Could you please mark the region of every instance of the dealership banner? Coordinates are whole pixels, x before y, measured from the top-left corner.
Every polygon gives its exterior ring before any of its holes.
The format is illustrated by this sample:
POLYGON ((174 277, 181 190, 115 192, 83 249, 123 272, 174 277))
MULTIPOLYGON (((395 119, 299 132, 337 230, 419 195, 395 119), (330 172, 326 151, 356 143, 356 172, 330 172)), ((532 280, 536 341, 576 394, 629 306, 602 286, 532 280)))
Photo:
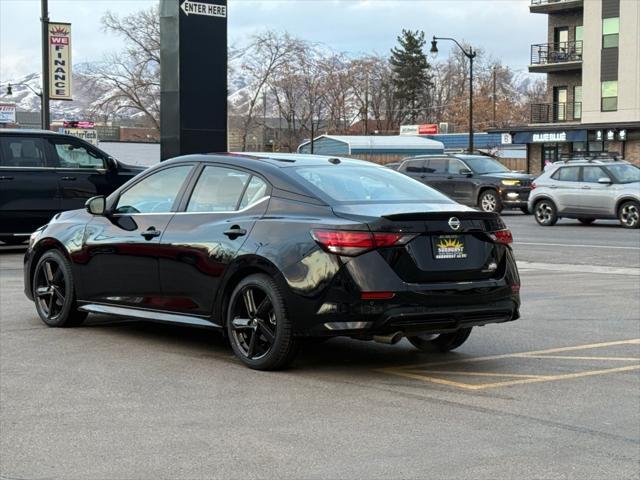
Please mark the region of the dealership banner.
POLYGON ((400 128, 400 135, 433 135, 438 134, 438 124, 423 124, 421 125, 402 125, 400 128))
POLYGON ((0 123, 16 123, 16 104, 0 103, 0 123))
POLYGON ((50 99, 55 100, 72 100, 72 75, 71 42, 71 24, 67 23, 49 23, 49 50, 49 73, 50 99))

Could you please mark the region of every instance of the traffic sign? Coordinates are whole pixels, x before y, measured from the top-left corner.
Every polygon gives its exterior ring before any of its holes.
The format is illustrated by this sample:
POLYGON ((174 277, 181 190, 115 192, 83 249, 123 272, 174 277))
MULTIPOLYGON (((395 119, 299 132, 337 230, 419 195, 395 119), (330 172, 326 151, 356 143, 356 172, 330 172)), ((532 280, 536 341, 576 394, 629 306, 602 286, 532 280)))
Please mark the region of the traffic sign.
POLYGON ((184 13, 188 16, 191 14, 207 16, 226 18, 227 14, 227 7, 224 5, 206 4, 208 3, 195 2, 187 0, 182 3, 181 7, 184 13))

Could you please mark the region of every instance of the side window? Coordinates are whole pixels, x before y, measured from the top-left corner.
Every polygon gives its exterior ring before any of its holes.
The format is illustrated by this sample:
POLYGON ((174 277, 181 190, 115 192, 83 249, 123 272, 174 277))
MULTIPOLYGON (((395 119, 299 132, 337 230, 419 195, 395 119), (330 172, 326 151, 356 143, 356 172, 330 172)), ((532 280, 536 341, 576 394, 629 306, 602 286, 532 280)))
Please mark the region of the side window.
POLYGON ((599 178, 607 177, 608 175, 600 167, 594 166, 587 166, 583 168, 583 182, 593 183, 597 183, 599 178))
POLYGON ((22 138, 16 137, 5 137, 0 140, 0 144, 3 153, 0 165, 8 167, 46 167, 46 149, 44 141, 38 138, 26 137, 22 138))
POLYGON ((578 180, 579 167, 563 167, 553 174, 552 178, 559 181, 577 182, 578 180))
POLYGON ((428 160, 427 167, 426 169, 427 173, 444 174, 448 173, 449 159, 443 158, 432 159, 428 160))
POLYGON ((122 194, 119 200, 115 212, 128 214, 135 213, 166 213, 170 212, 187 177, 192 168, 190 165, 167 168, 154 173, 137 183, 122 194))
POLYGON ((203 171, 193 191, 187 207, 187 212, 219 212, 234 211, 238 209, 240 198, 244 190, 250 175, 237 170, 221 167, 207 166, 203 171))
POLYGON ((450 159, 449 162, 448 173, 458 175, 462 169, 467 169, 467 167, 460 160, 456 159, 450 159))
POLYGON ((59 167, 62 168, 89 168, 87 169, 105 168, 105 163, 103 158, 78 143, 66 141, 53 141, 53 145, 59 160, 59 167))
POLYGON ((425 160, 413 160, 407 162, 404 169, 407 173, 422 173, 424 172, 424 168, 425 160))
POLYGON ((267 196, 268 187, 267 183, 257 176, 253 176, 250 181, 244 194, 239 207, 241 209, 253 204, 257 202, 263 198, 267 196))

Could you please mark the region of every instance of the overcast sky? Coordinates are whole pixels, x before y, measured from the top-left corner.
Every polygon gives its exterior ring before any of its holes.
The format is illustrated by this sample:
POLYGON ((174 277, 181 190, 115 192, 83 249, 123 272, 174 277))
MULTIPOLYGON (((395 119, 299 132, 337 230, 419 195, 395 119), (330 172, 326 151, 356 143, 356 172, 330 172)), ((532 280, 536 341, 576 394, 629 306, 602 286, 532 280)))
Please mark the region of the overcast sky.
MULTIPOLYGON (((530 44, 543 42, 546 37, 546 16, 530 14, 528 10, 529 0, 229 0, 229 43, 240 44, 252 33, 266 28, 288 32, 305 39, 326 44, 334 50, 348 53, 373 52, 386 54, 396 43, 396 38, 402 28, 424 30, 429 39, 432 35, 455 37, 466 40, 518 70, 525 70, 530 44)), ((98 60, 106 52, 119 49, 121 45, 116 37, 103 33, 100 26, 100 18, 107 9, 125 15, 154 5, 159 0, 49 0, 50 20, 72 23, 73 49, 73 62, 77 63, 98 60)), ((40 70, 40 0, 0 0, 0 82, 40 70)), ((440 47, 445 54, 446 45, 440 47)))

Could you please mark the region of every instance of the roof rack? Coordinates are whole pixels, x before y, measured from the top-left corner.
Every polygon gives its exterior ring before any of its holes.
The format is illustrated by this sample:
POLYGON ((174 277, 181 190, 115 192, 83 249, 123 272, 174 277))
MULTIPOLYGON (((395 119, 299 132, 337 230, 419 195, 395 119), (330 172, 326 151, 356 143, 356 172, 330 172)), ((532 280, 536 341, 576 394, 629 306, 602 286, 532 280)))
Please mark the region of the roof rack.
POLYGON ((592 162, 619 161, 623 161, 617 152, 598 152, 589 154, 585 153, 575 154, 562 154, 559 162, 553 162, 556 163, 584 162, 592 162))

